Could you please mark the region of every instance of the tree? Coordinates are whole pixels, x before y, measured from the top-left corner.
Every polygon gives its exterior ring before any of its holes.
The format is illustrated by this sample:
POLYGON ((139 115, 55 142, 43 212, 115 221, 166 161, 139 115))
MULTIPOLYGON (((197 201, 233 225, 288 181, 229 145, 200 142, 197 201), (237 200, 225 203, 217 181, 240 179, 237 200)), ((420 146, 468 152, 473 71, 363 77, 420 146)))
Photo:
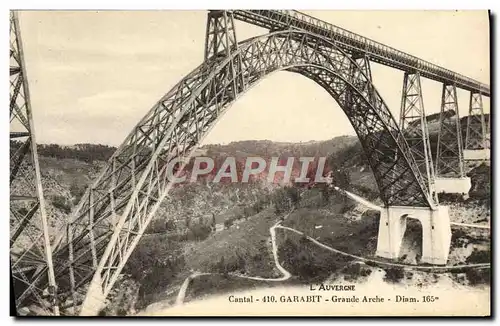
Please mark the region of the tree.
POLYGON ((227 228, 231 227, 233 224, 233 220, 231 219, 226 219, 224 222, 224 227, 227 228))
POLYGON ((209 236, 211 232, 211 228, 208 226, 202 223, 198 223, 196 224, 191 226, 189 230, 195 240, 200 241, 205 239, 209 236))
POLYGON ((78 204, 80 200, 85 193, 86 190, 84 186, 83 187, 79 186, 76 182, 73 182, 70 187, 70 193, 73 198, 73 204, 78 204))
POLYGON ((300 201, 300 197, 299 188, 295 187, 286 186, 283 188, 276 189, 273 195, 273 201, 275 209, 275 214, 280 214, 288 212, 293 209, 297 207, 300 201))
POLYGON ((174 221, 170 220, 167 219, 165 222, 165 229, 168 231, 172 231, 176 229, 176 226, 174 221))
POLYGON ((349 190, 351 187, 351 181, 349 167, 348 163, 349 159, 344 157, 338 157, 333 155, 329 157, 329 161, 328 163, 331 169, 333 181, 334 185, 342 189, 349 190))
POLYGON ((67 201, 65 197, 57 195, 54 195, 52 198, 51 202, 53 206, 61 211, 66 214, 69 214, 71 211, 71 207, 69 203, 67 201))

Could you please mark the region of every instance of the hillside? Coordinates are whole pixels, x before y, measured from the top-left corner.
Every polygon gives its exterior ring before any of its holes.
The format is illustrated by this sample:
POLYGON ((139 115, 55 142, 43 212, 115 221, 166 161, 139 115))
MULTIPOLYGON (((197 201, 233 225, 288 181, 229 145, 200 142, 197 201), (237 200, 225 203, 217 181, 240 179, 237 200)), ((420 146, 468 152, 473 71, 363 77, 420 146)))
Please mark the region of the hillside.
MULTIPOLYGON (((284 185, 266 182, 266 171, 252 183, 210 183, 213 174, 192 183, 183 184, 173 188, 160 207, 155 217, 124 268, 124 273, 110 296, 110 304, 103 314, 130 314, 160 300, 170 306, 185 278, 195 271, 221 274, 214 277, 201 277, 193 282, 193 288, 187 294, 186 300, 192 300, 221 290, 230 291, 239 288, 258 286, 259 282, 233 278, 230 273, 271 278, 278 276, 270 251, 269 228, 291 210, 295 210, 284 223, 326 244, 353 254, 368 256, 373 255, 377 229, 377 216, 342 196, 320 187, 306 187, 292 183, 284 185)), ((263 156, 268 162, 271 157, 328 157, 328 168, 336 172, 335 181, 343 180, 343 187, 380 205, 377 188, 373 174, 367 164, 357 137, 344 136, 325 141, 301 143, 280 143, 269 141, 243 141, 222 145, 205 145, 196 154, 211 157, 220 165, 227 156, 235 156, 240 167, 248 156, 263 156)), ((73 146, 39 145, 41 169, 52 235, 64 224, 85 190, 116 148, 100 145, 82 144, 73 146)), ((335 270, 343 272, 350 262, 327 251, 321 253, 315 245, 305 242, 304 238, 280 230, 277 234, 284 265, 295 275, 289 282, 304 282, 327 277, 335 270)), ((451 206, 451 220, 466 223, 490 221, 490 168, 486 164, 471 170, 472 188, 469 199, 465 201, 454 198, 444 198, 442 202, 451 206)), ((489 244, 463 233, 454 240, 466 252, 453 255, 455 261, 461 261, 470 256, 480 261, 489 249, 489 244), (472 254, 474 247, 479 254, 472 254)), ((435 146, 437 126, 435 118, 429 117, 432 145, 435 146)), ((485 275, 473 275, 478 282, 485 282, 485 275)), ((301 166, 294 164, 293 175, 298 175, 301 166)), ((416 255, 408 255, 408 262, 416 260, 416 255)), ((415 249, 409 243, 409 252, 415 249)))

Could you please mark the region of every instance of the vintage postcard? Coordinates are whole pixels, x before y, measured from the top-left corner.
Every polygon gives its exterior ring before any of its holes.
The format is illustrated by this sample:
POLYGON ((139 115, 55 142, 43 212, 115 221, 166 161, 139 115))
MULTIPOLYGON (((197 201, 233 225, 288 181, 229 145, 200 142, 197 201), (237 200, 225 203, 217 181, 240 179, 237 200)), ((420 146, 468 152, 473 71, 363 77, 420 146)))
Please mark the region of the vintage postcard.
POLYGON ((489 11, 350 11, 236 10, 160 11, 10 11, 10 251, 12 315, 25 316, 490 316, 491 289, 490 22, 489 11))

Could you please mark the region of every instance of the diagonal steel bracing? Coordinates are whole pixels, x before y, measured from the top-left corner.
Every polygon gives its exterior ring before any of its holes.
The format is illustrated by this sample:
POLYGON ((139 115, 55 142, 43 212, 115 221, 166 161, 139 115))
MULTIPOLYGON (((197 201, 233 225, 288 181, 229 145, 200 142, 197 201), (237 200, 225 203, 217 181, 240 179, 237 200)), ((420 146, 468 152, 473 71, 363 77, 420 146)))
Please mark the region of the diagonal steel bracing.
POLYGON ((331 42, 335 42, 342 50, 348 53, 364 53, 370 57, 370 61, 385 65, 392 68, 401 70, 406 72, 410 72, 418 70, 423 77, 443 83, 456 83, 457 87, 470 91, 479 92, 483 95, 490 96, 490 87, 475 80, 409 54, 342 28, 295 10, 230 10, 236 19, 271 30, 285 30, 293 28, 318 35, 331 42))
POLYGON ((103 301, 117 280, 124 265, 172 184, 168 176, 168 165, 180 158, 187 158, 230 105, 245 91, 273 72, 287 70, 301 74, 313 80, 331 94, 345 112, 359 136, 380 188, 382 200, 388 205, 405 205, 428 206, 432 204, 426 186, 407 144, 389 110, 367 75, 367 70, 333 44, 315 35, 294 30, 277 32, 245 41, 227 55, 214 54, 180 82, 155 105, 133 130, 83 197, 66 230, 59 239, 54 256, 63 263, 56 270, 63 302, 76 307, 83 303, 82 314, 93 314, 101 308, 103 301), (397 188, 391 196, 389 188, 397 188))
POLYGON ((411 73, 405 72, 403 84, 400 117, 400 127, 407 142, 411 150, 411 153, 424 179, 434 203, 438 203, 434 188, 435 177, 434 168, 432 161, 431 148, 429 139, 429 135, 422 94, 420 78, 420 73, 417 71, 411 73))
POLYGON ((21 308, 28 307, 32 310, 38 309, 45 314, 59 314, 58 307, 55 301, 56 289, 48 224, 37 152, 36 142, 27 76, 23 53, 21 36, 18 19, 16 12, 10 12, 10 19, 10 189, 10 261, 15 299, 15 304, 19 314, 21 308), (41 278, 44 282, 36 282, 41 278))
MULTIPOLYGON (((231 55, 231 53, 237 50, 237 44, 236 31, 234 25, 233 13, 222 10, 212 10, 208 12, 205 42, 205 54, 204 59, 207 60, 215 56, 226 57, 231 55)), ((243 75, 236 73, 241 70, 241 60, 236 58, 229 63, 225 77, 232 82, 232 93, 234 97, 240 92, 242 91, 245 84, 243 75)))
MULTIPOLYGON (((372 83, 370 60, 401 69, 414 71, 413 66, 419 66, 427 78, 439 80, 453 78, 459 80, 460 86, 468 88, 473 81, 469 79, 361 37, 303 16, 292 15, 284 11, 210 11, 208 15, 204 62, 185 77, 157 102, 126 138, 85 193, 64 230, 59 233, 54 245, 55 274, 58 282, 61 304, 65 314, 97 314, 146 228, 173 184, 169 175, 181 173, 187 159, 219 119, 239 96, 270 74, 284 70, 300 74, 313 80, 330 94, 347 116, 359 138, 378 185, 381 198, 386 206, 407 206, 434 207, 438 203, 433 195, 433 168, 421 97, 419 74, 411 72, 405 75, 405 101, 402 106, 405 133, 414 128, 422 137, 408 144, 392 114, 372 83), (272 33, 237 43, 234 22, 235 18, 271 29, 272 33), (415 143, 423 148, 425 168, 421 174, 418 163, 423 159, 417 154, 415 143), (421 102, 409 101, 415 86, 421 102), (417 110, 417 122, 412 121, 410 110, 417 110)), ((37 276, 35 284, 42 288, 48 282, 46 277, 37 276)), ((489 87, 481 84, 481 92, 489 95, 489 87)))
POLYGON ((212 10, 208 13, 205 42, 205 54, 204 56, 205 60, 217 54, 223 56, 228 56, 229 54, 237 49, 237 45, 236 32, 234 26, 233 14, 222 10, 212 10))
POLYGON ((461 177, 465 177, 464 170, 463 152, 462 145, 463 147, 461 128, 456 87, 454 84, 443 84, 438 138, 436 156, 436 165, 435 172, 437 176, 461 177))
POLYGON ((486 141, 486 127, 483 109, 483 104, 482 97, 480 92, 470 92, 469 110, 469 114, 467 120, 465 148, 465 150, 483 149, 488 148, 486 141))

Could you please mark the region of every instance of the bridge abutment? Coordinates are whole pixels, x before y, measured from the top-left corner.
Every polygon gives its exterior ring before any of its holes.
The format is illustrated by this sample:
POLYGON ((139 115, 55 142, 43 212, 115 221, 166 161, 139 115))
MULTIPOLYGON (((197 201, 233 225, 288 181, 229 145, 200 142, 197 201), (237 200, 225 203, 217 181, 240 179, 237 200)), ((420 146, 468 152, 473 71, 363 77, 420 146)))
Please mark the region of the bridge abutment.
POLYGON ((469 161, 486 161, 490 160, 490 150, 489 148, 486 148, 482 149, 467 149, 463 150, 464 160, 469 161))
POLYGON ((471 188, 471 181, 470 177, 435 177, 435 189, 437 193, 461 194, 466 195, 471 188))
POLYGON ((421 262, 433 264, 444 265, 447 263, 451 241, 451 231, 448 208, 447 206, 438 206, 436 210, 423 207, 390 206, 386 207, 381 211, 376 255, 385 258, 395 259, 399 257, 403 238, 406 230, 406 224, 407 218, 414 218, 420 221, 422 228, 422 255, 421 262))

